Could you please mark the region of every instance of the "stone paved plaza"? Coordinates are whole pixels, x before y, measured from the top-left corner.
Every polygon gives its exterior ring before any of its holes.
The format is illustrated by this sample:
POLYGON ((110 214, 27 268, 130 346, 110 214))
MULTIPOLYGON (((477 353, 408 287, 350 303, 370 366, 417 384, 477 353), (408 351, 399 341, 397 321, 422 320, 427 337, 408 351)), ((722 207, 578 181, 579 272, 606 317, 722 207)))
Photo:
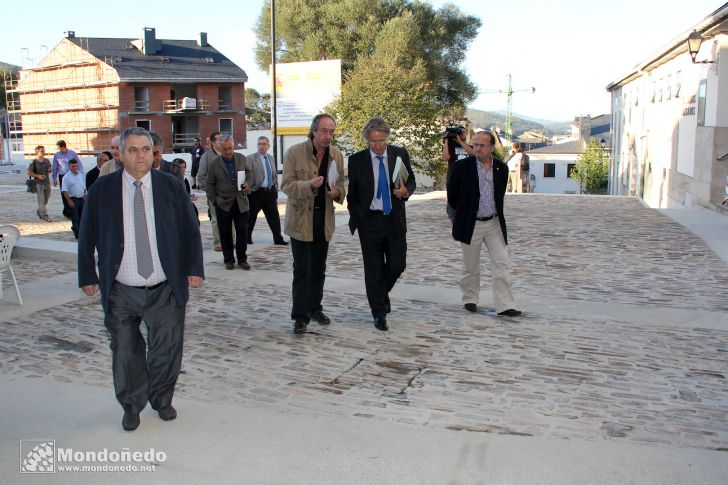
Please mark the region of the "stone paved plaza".
MULTIPOLYGON (((334 322, 325 328, 312 322, 307 335, 293 336, 290 315, 291 249, 272 245, 265 219, 259 219, 249 255, 252 271, 224 271, 221 254, 211 251, 209 221, 202 222, 207 277, 203 287, 192 292, 187 314, 184 361, 177 397, 316 416, 327 416, 436 429, 538 438, 604 441, 706 450, 728 454, 728 265, 698 237, 660 212, 646 208, 635 198, 524 195, 508 195, 506 201, 513 283, 523 318, 496 317, 492 312, 488 263, 484 256, 480 314, 463 311, 457 285, 460 272, 460 246, 450 238, 442 193, 429 193, 408 202, 408 267, 392 296, 389 333, 374 330, 366 301, 358 237, 349 234, 345 210, 337 216, 337 230, 329 252, 324 308, 334 322)), ((4 278, 6 297, 0 308, 3 330, 0 334, 0 374, 20 378, 50 377, 59 381, 107 388, 114 407, 109 350, 98 298, 85 298, 75 286, 73 256, 53 261, 17 260, 14 264, 25 300, 36 299, 34 312, 12 313, 14 297, 4 278), (40 289, 57 283, 63 293, 60 304, 43 305, 40 289)), ((0 192, 0 224, 16 223, 27 237, 71 241, 69 223, 60 220, 60 201, 50 201, 52 224, 34 222, 34 202, 24 193, 9 188, 0 192)))

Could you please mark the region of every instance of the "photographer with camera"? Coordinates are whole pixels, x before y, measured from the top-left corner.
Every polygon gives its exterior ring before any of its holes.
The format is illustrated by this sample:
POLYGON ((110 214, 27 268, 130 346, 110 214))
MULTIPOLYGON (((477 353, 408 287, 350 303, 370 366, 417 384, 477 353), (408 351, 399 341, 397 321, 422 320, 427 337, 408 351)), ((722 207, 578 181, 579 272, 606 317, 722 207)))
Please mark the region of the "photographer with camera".
MULTIPOLYGON (((466 142, 466 129, 462 126, 448 126, 443 141, 443 146, 441 159, 447 163, 447 172, 446 185, 449 181, 453 167, 456 161, 469 157, 474 155, 473 147, 466 142)), ((446 207, 447 215, 452 225, 455 213, 448 203, 446 207)))

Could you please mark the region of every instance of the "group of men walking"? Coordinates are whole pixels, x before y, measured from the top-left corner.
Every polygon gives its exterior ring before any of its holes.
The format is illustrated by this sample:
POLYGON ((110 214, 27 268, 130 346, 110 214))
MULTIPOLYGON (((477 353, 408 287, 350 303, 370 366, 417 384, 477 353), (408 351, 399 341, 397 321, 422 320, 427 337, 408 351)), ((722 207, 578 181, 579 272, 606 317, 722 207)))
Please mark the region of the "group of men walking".
MULTIPOLYGON (((172 420, 178 415, 171 403, 181 364, 185 311, 190 289, 202 286, 204 275, 199 225, 186 190, 174 174, 156 169, 154 137, 141 128, 129 128, 119 136, 121 169, 97 180, 89 192, 79 236, 79 285, 88 296, 100 291, 106 326, 111 335, 112 367, 117 398, 124 410, 123 429, 132 431, 140 425, 139 414, 148 401, 163 420, 172 420), (142 319, 147 323, 148 335, 146 343, 139 329, 142 319)), ((368 147, 348 157, 348 193, 344 183, 344 156, 332 143, 336 129, 334 117, 320 113, 312 121, 307 140, 289 148, 285 156, 281 189, 287 196, 285 231, 290 237, 293 265, 291 316, 294 334, 304 334, 311 319, 323 325, 332 323, 322 308, 328 250, 335 228, 334 204, 348 203, 350 232, 358 232, 365 274, 365 290, 376 330, 389 330, 387 319, 392 309, 390 293, 406 266, 407 241, 406 203, 417 187, 407 149, 389 143, 390 127, 379 116, 368 121, 361 132, 368 147)), ((507 238, 503 203, 509 167, 491 158, 495 140, 492 134, 483 131, 474 137, 473 154, 455 162, 448 181, 447 200, 452 213, 452 237, 462 245, 464 268, 460 284, 465 310, 478 312, 480 247, 484 242, 493 260, 493 299, 498 315, 518 316, 508 273, 507 238)), ((215 212, 226 269, 249 268, 246 251, 251 195, 260 190, 276 190, 275 164, 267 156, 268 140, 260 137, 257 153, 247 159, 234 151, 234 141, 231 136, 212 134, 213 149, 202 154, 195 185, 205 187, 211 212, 215 212), (232 243, 232 226, 237 231, 236 243, 232 243), (204 157, 212 151, 218 155, 211 159, 204 157)), ((258 205, 272 209, 273 196, 263 194, 258 205)))

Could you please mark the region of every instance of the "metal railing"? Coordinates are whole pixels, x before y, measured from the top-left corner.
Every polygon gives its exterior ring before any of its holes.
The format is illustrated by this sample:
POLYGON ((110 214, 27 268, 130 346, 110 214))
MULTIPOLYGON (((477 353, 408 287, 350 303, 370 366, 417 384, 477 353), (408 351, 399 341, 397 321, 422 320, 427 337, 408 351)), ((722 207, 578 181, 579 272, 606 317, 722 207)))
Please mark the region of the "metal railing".
POLYGON ((209 109, 209 104, 206 99, 194 98, 184 98, 180 99, 163 100, 163 111, 201 111, 209 109))
POLYGON ((173 133, 173 145, 192 145, 194 140, 200 137, 199 133, 173 133))

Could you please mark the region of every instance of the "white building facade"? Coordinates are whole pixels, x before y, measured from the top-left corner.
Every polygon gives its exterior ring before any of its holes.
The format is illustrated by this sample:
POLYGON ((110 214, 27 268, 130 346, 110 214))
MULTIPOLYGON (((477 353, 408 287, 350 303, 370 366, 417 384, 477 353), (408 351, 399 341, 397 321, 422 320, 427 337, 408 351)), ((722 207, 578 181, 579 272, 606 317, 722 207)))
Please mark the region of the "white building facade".
POLYGON ((612 94, 612 163, 610 169, 610 195, 637 195, 653 208, 706 207, 719 205, 724 201, 728 171, 728 35, 720 33, 728 28, 728 3, 687 32, 679 36, 658 52, 606 87, 612 94), (693 63, 687 49, 687 39, 693 29, 703 35, 704 40, 697 58, 711 63, 693 63))

